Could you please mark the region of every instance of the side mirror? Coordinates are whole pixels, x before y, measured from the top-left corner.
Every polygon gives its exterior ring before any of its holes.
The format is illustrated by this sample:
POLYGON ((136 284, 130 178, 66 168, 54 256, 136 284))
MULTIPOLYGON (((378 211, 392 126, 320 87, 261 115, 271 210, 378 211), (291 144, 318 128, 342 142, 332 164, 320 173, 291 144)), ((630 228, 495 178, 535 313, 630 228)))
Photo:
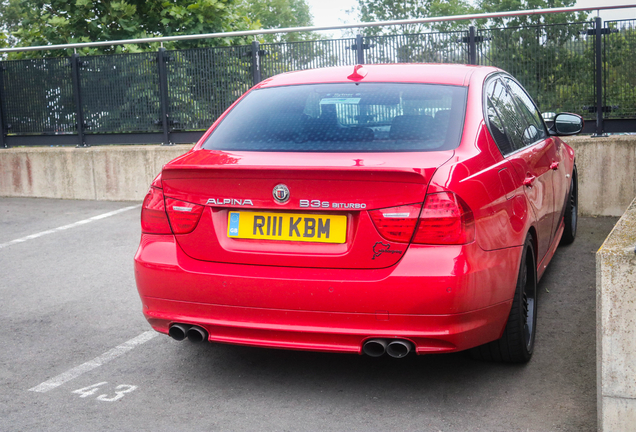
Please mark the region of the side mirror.
POLYGON ((583 129, 584 123, 582 117, 576 114, 568 113, 560 113, 553 117, 553 124, 549 130, 552 135, 562 136, 573 135, 579 133, 583 129))

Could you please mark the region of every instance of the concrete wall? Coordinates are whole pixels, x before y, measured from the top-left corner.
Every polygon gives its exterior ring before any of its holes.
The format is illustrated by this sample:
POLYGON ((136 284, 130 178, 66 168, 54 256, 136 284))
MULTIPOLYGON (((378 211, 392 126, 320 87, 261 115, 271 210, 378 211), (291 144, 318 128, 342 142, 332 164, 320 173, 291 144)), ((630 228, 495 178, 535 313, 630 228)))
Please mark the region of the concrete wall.
MULTIPOLYGON (((140 201, 144 196, 151 181, 165 163, 188 150, 192 145, 181 145, 172 147, 152 146, 109 146, 80 149, 74 148, 22 148, 0 149, 0 196, 45 197, 51 198, 140 201)), ((602 215, 621 216, 636 194, 636 136, 613 136, 609 138, 572 137, 567 140, 576 150, 579 173, 579 203, 581 215, 602 215)))
POLYGON ((0 150, 0 196, 23 197, 32 197, 124 201, 141 201, 147 192, 152 179, 158 174, 165 163, 189 150, 193 145, 162 146, 148 145, 146 146, 105 146, 85 148, 60 147, 56 148, 13 148, 0 150))
POLYGON ((636 195, 636 136, 612 136, 608 138, 572 137, 566 140, 575 150, 576 160, 579 176, 579 207, 581 215, 621 216, 636 195))
POLYGON ((597 358, 598 425, 600 430, 615 432, 636 430, 636 202, 636 198, 614 228, 596 255, 597 269, 597 358))

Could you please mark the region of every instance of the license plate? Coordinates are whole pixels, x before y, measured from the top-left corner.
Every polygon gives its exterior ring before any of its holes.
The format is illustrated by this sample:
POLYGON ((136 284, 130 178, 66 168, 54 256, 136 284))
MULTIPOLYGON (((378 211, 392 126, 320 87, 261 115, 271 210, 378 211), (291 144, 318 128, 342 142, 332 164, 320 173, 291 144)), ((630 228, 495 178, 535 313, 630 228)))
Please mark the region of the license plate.
POLYGON ((228 218, 228 237, 233 238, 275 240, 330 243, 346 243, 346 232, 347 216, 339 215, 298 214, 284 213, 256 212, 240 211, 231 211, 228 218))

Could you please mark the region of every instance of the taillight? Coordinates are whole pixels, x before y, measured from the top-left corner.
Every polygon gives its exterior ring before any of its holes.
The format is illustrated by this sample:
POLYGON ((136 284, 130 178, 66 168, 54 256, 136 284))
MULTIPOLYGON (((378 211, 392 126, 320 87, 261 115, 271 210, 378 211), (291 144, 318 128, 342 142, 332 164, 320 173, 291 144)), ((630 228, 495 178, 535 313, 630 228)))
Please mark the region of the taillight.
POLYGON ((141 224, 143 233, 156 234, 172 234, 164 205, 164 197, 162 189, 151 187, 143 202, 141 214, 141 224))
POLYGON ((198 222, 203 211, 204 206, 190 203, 170 198, 165 198, 162 189, 152 186, 145 198, 142 206, 141 217, 142 232, 150 234, 187 234, 194 230, 198 222))
POLYGON ((165 199, 165 203, 169 220, 174 234, 186 234, 192 232, 197 225, 204 208, 204 206, 186 202, 166 197, 165 199))
POLYGON ((369 213, 379 233, 387 240, 399 242, 409 242, 413 234, 421 208, 421 204, 413 204, 370 211, 369 213))
POLYGON ((449 192, 440 192, 427 195, 426 199, 419 218, 419 223, 413 238, 413 243, 428 244, 466 244, 472 242, 475 236, 475 226, 473 213, 463 200, 453 193, 449 192))
POLYGON ((369 213, 380 235, 389 241, 439 245, 444 244, 466 244, 472 242, 475 236, 474 217, 470 209, 461 198, 451 192, 440 192, 427 195, 424 205, 418 204, 407 205, 370 211, 369 213))

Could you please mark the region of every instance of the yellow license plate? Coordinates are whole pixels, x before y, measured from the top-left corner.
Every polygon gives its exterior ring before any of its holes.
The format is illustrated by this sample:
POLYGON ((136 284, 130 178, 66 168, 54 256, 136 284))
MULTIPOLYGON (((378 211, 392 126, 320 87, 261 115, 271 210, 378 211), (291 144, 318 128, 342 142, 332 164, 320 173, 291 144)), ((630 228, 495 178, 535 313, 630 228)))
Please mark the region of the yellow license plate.
POLYGON ((228 237, 232 238, 255 239, 278 240, 308 242, 335 243, 346 243, 346 231, 347 217, 342 215, 295 214, 285 213, 256 212, 239 211, 231 211, 228 218, 228 237))

